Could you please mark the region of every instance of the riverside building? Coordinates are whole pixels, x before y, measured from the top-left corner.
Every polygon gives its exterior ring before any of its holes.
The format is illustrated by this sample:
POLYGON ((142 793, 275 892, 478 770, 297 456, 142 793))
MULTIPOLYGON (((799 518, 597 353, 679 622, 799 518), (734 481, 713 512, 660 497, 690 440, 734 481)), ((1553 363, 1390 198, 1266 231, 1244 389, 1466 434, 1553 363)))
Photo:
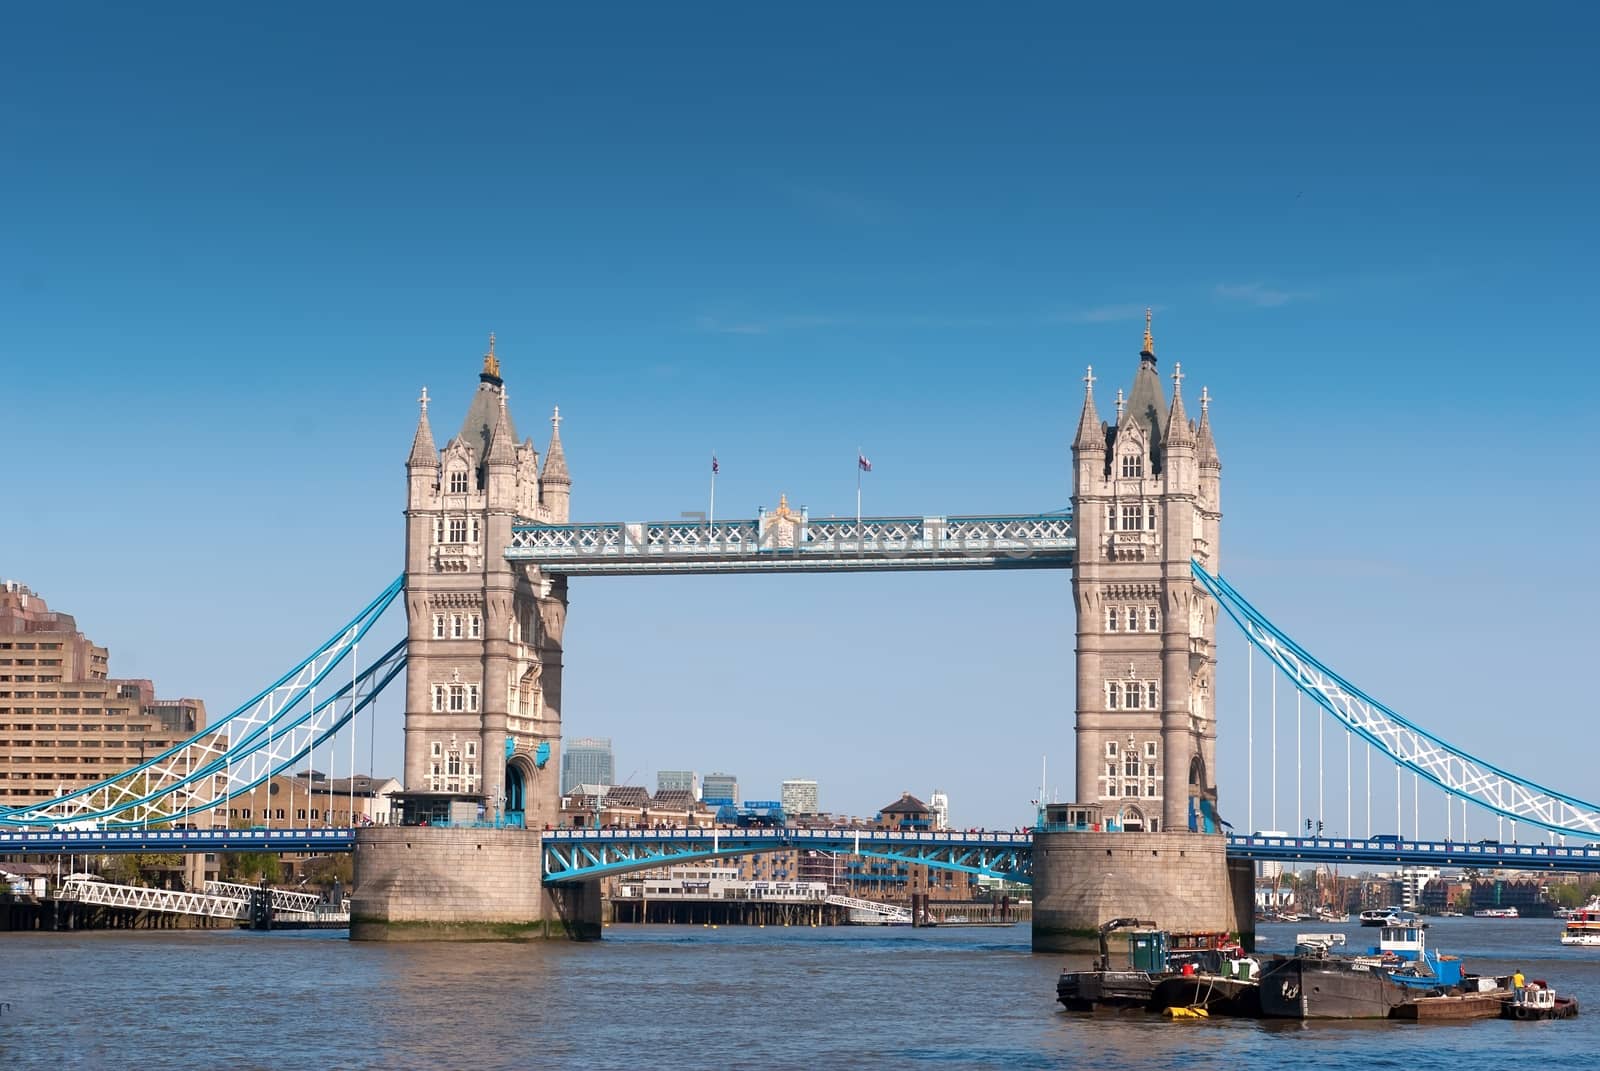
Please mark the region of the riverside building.
POLYGON ((73 615, 49 609, 44 599, 16 581, 0 581, 0 807, 37 805, 134 767, 206 728, 204 701, 190 698, 160 699, 151 680, 109 678, 107 649, 94 644, 77 627, 73 615))

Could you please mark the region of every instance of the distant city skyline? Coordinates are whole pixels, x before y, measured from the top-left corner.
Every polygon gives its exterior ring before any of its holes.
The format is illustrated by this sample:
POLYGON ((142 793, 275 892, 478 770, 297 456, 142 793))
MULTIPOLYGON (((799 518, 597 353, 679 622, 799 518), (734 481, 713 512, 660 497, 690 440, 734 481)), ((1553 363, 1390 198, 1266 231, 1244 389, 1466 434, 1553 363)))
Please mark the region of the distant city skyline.
MULTIPOLYGON (((849 9, 849 25, 754 7, 735 18, 692 17, 675 8, 470 11, 261 9, 245 31, 220 7, 155 19, 142 7, 23 5, 10 12, 0 128, 0 375, 9 443, 0 475, 0 569, 72 610, 125 674, 204 701, 214 722, 294 665, 404 569, 403 469, 424 385, 450 431, 460 425, 492 330, 520 429, 543 444, 559 404, 575 519, 626 522, 708 511, 716 455, 716 515, 749 517, 785 496, 821 516, 865 513, 909 517, 1063 510, 1088 365, 1102 418, 1133 379, 1147 305, 1164 385, 1180 365, 1191 417, 1205 387, 1223 470, 1221 562, 1230 582, 1343 675, 1432 733, 1577 797, 1593 796, 1590 759, 1550 741, 1584 738, 1594 710, 1586 688, 1537 705, 1538 732, 1505 731, 1552 668, 1587 665, 1599 580, 1582 562, 1600 522, 1600 384, 1587 337, 1597 310, 1593 119, 1592 9, 1388 9, 1354 18, 1174 6, 1156 22, 1142 9, 1046 7, 988 26, 962 6, 849 9)), ((993 573, 574 578, 561 655, 563 736, 612 736, 619 772, 719 767, 768 795, 797 769, 816 775, 834 812, 869 814, 903 785, 940 785, 963 827, 1030 824, 1036 798, 1074 798, 1074 611, 1065 574, 993 573)), ((1335 834, 1413 827, 1414 782, 1375 762, 1367 817, 1364 743, 1354 743, 1348 820, 1344 734, 1270 676, 1227 622, 1219 626, 1216 690, 1221 818, 1265 829, 1321 817, 1335 834)), ((402 770, 401 689, 376 703, 375 771, 402 770)), ((1416 824, 1443 834, 1447 806, 1423 781, 1416 824)), ((404 633, 388 619, 361 646, 375 653, 404 633)), ((1468 835, 1495 836, 1497 821, 1472 808, 1468 835)))
POLYGON ((579 784, 616 785, 614 753, 611 738, 576 737, 563 739, 560 789, 562 794, 566 794, 579 784))

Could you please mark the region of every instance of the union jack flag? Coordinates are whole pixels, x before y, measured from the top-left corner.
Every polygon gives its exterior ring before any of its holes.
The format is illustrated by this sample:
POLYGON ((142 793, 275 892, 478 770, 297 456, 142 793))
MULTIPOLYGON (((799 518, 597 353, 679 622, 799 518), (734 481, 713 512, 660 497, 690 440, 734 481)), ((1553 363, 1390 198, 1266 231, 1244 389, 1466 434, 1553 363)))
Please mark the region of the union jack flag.
POLYGON ((858 452, 858 466, 860 470, 867 472, 872 471, 872 463, 862 454, 858 452))

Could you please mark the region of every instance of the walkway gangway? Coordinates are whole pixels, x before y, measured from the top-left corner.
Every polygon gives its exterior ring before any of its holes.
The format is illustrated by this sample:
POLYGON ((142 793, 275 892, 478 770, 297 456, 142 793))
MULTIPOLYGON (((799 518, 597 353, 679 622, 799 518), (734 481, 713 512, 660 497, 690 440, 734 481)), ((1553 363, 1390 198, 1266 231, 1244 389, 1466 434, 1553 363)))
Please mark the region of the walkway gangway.
MULTIPOLYGON (((59 898, 97 906, 237 920, 249 919, 251 898, 256 887, 237 883, 207 882, 201 891, 181 891, 115 884, 93 878, 70 877, 62 885, 59 898)), ((270 900, 274 922, 294 922, 348 920, 348 900, 342 903, 339 910, 328 909, 318 894, 272 889, 270 900)))
POLYGON ((829 905, 842 907, 855 911, 867 912, 879 915, 888 922, 909 924, 913 921, 910 912, 903 908, 854 897, 835 894, 827 897, 825 901, 829 905))
POLYGON ((250 901, 207 891, 180 891, 114 884, 87 878, 69 878, 62 885, 59 898, 99 906, 227 919, 242 919, 248 917, 250 901))

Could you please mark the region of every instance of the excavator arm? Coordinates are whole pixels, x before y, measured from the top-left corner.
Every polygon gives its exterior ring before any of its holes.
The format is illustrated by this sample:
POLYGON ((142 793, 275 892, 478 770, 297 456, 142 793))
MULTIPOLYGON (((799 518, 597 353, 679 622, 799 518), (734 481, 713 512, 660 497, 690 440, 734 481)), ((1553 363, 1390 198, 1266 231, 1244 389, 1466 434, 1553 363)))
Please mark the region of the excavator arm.
POLYGON ((1101 924, 1098 931, 1100 960, 1099 965, 1100 971, 1109 970, 1109 948, 1108 935, 1118 929, 1134 927, 1142 927, 1154 929, 1156 925, 1153 921, 1133 918, 1116 918, 1101 924))

